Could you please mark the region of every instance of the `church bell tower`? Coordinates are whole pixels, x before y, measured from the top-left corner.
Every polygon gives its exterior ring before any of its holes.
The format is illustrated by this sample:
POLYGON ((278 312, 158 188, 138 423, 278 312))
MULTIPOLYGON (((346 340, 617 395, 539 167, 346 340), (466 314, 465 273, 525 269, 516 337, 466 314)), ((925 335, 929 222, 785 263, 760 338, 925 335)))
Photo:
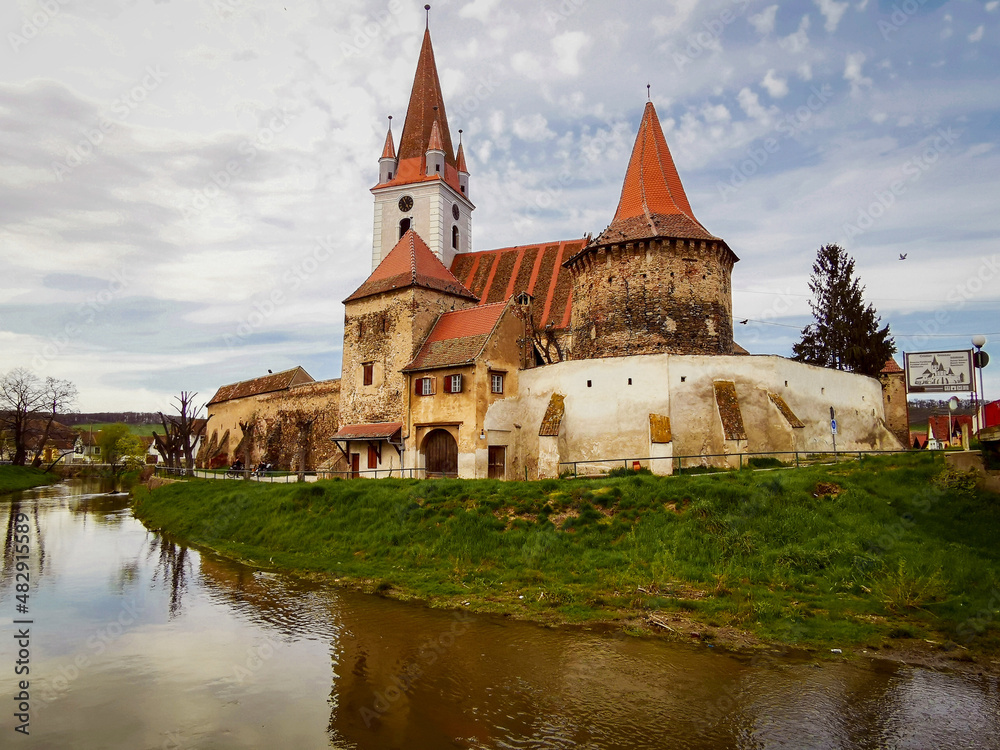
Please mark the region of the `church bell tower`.
POLYGON ((454 256, 472 250, 472 213, 475 207, 469 199, 469 178, 463 147, 460 142, 456 155, 450 132, 429 32, 426 27, 406 116, 397 152, 390 123, 379 165, 379 184, 372 189, 375 200, 372 265, 373 271, 409 229, 414 230, 446 267, 450 267, 454 256))

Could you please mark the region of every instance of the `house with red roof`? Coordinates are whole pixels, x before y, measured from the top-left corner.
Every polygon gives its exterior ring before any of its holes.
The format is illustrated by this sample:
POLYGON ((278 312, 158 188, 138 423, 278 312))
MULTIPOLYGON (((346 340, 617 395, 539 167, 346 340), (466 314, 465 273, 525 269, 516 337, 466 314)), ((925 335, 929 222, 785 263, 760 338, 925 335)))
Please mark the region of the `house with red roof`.
POLYGON ((572 463, 599 469, 603 461, 628 458, 659 473, 671 473, 674 456, 705 456, 704 463, 738 465, 737 453, 832 450, 831 415, 837 422, 837 447, 843 450, 903 448, 909 443, 905 391, 898 393, 901 370, 888 364, 880 380, 803 364, 773 355, 748 355, 733 337, 732 273, 739 259, 727 241, 710 232, 694 214, 652 101, 645 103, 616 209, 608 226, 595 237, 561 238, 487 250, 474 247, 470 171, 461 137, 454 145, 429 30, 425 29, 403 127, 397 142, 391 120, 377 165, 371 273, 345 301, 342 377, 312 407, 292 419, 291 399, 297 388, 320 388, 320 384, 298 383, 288 373, 226 386, 211 402, 207 452, 217 456, 263 455, 292 436, 301 444, 306 416, 317 410, 338 464, 353 476, 449 476, 511 478, 555 476, 572 463))

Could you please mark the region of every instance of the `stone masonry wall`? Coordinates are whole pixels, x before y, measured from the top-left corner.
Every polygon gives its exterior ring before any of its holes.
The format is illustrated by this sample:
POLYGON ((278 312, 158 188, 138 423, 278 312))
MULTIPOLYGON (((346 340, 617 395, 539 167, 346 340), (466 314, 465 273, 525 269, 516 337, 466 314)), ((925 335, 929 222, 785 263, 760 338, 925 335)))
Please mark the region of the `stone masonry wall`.
POLYGON ((199 453, 198 466, 229 466, 235 459, 244 457, 244 449, 249 448, 251 466, 266 460, 281 469, 310 471, 322 468, 342 468, 338 464, 344 460, 331 439, 339 426, 340 379, 294 386, 285 390, 213 404, 203 444, 205 449, 199 453), (210 445, 219 445, 228 432, 230 438, 224 450, 216 456, 206 455, 210 445), (253 425, 252 436, 247 446, 248 436, 244 434, 241 424, 253 425), (300 448, 305 445, 305 466, 299 466, 300 448), (303 430, 308 421, 312 425, 303 430))
POLYGON ((404 421, 406 386, 401 370, 411 361, 436 320, 443 312, 474 306, 472 301, 417 287, 410 288, 349 302, 345 306, 345 329, 343 355, 341 414, 341 424, 363 424, 404 421), (363 367, 365 363, 373 363, 373 380, 372 385, 364 386, 363 367))
POLYGON ((879 379, 882 386, 885 417, 888 429, 907 447, 911 447, 909 431, 909 418, 905 379, 905 373, 880 374, 879 379))
POLYGON ((731 281, 732 263, 730 255, 720 243, 694 240, 655 239, 621 245, 604 246, 577 260, 573 266, 573 303, 571 323, 573 342, 572 360, 639 354, 732 354, 733 348, 731 281))

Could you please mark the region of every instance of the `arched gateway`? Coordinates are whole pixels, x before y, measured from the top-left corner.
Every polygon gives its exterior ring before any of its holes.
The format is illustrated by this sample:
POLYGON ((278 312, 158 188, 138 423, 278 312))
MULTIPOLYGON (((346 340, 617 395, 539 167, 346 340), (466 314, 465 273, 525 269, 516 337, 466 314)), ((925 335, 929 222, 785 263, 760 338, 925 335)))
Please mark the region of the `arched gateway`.
POLYGON ((424 440, 423 447, 426 473, 427 477, 457 477, 458 471, 458 448, 456 440, 446 429, 435 429, 428 434, 424 440))

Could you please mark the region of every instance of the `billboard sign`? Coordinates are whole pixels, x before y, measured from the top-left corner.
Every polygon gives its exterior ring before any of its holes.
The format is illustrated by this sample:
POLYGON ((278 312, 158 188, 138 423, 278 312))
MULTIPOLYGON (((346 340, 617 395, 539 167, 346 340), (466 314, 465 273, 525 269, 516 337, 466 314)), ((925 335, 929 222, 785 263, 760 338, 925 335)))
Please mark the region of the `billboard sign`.
POLYGON ((909 353, 905 354, 907 387, 909 393, 971 392, 975 387, 973 373, 972 350, 962 350, 960 351, 928 352, 909 353))

